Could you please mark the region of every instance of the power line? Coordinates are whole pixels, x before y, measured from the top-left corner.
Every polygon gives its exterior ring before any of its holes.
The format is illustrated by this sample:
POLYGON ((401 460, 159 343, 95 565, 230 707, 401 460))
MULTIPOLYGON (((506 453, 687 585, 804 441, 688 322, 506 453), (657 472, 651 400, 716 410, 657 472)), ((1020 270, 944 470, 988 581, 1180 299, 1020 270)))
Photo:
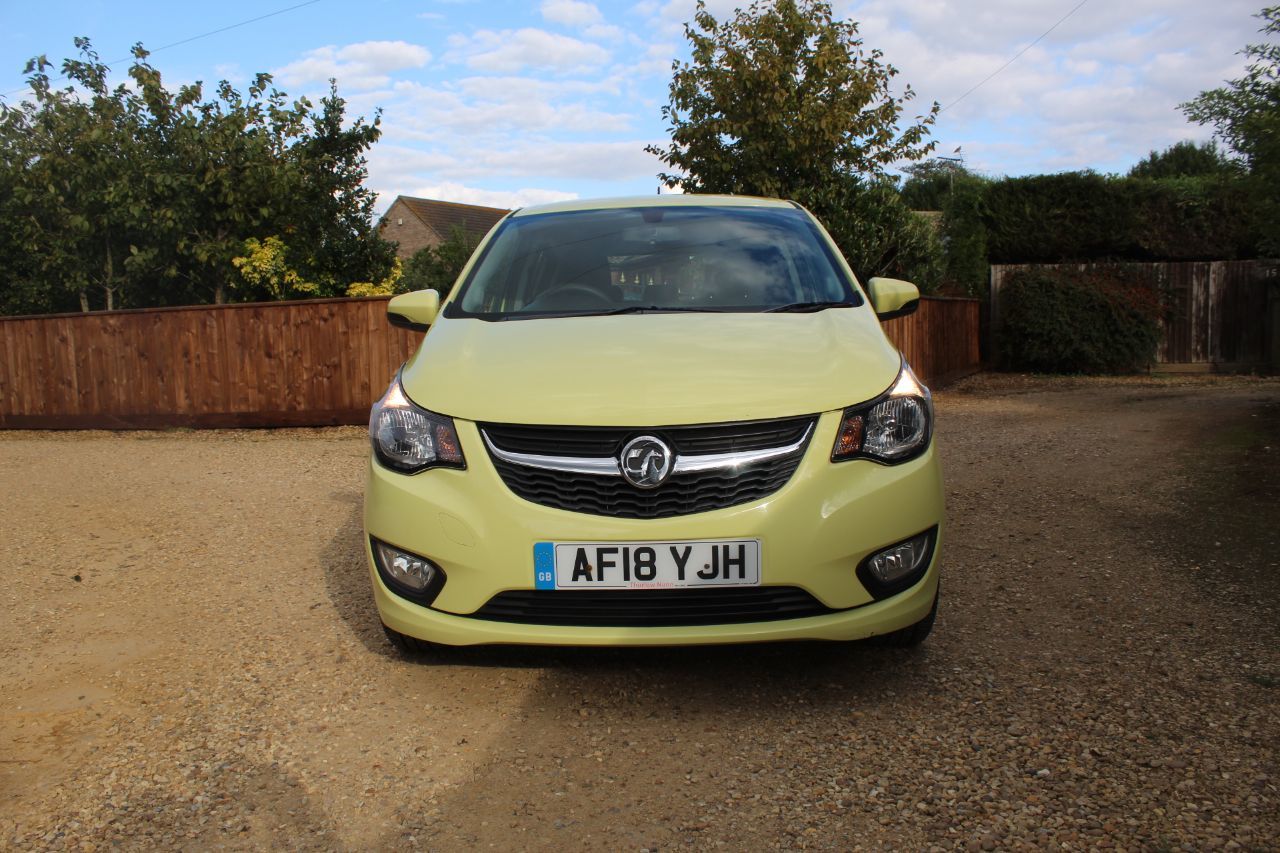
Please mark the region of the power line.
MULTIPOLYGON (((248 19, 158 47, 149 51, 151 55, 171 48, 183 45, 289 12, 321 2, 323 0, 306 0, 291 6, 248 19)), ((104 63, 105 67, 110 67, 133 58, 130 56, 104 63)), ((1 94, 0 97, 6 97, 20 92, 27 91, 29 87, 24 87, 1 94)))
POLYGON ((1087 3, 1089 0, 1082 0, 1044 32, 984 79, 972 87, 950 103, 940 109, 940 113, 951 108, 1006 69, 1029 50, 1046 37, 1087 3))

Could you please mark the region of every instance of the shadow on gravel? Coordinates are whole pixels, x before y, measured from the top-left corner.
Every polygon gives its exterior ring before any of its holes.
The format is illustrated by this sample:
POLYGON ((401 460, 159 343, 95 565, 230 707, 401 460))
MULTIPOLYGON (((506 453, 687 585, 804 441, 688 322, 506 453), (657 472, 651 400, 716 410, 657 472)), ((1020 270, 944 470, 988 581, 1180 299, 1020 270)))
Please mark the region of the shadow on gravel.
POLYGON ((333 498, 350 506, 343 520, 321 552, 321 563, 328 597, 339 617, 369 651, 385 657, 397 657, 396 653, 385 638, 373 598, 365 560, 362 538, 362 495, 357 491, 334 492, 333 498))
MULTIPOLYGON (((402 846, 410 835, 440 849, 493 846, 506 849, 563 846, 570 849, 671 846, 677 836, 654 830, 653 800, 642 793, 680 784, 688 767, 713 766, 726 777, 744 777, 747 761, 783 762, 786 737, 794 719, 812 714, 837 716, 894 701, 895 696, 938 688, 931 675, 948 656, 927 646, 909 653, 871 643, 795 643, 740 646, 614 649, 501 646, 445 649, 404 661, 396 682, 403 691, 415 682, 433 686, 462 701, 476 702, 490 686, 499 705, 511 702, 466 782, 398 812, 398 825, 373 844, 377 848, 402 846), (524 673, 506 688, 504 671, 524 673), (609 748, 609 759, 592 753, 593 745, 609 748), (618 781, 594 789, 602 774, 618 781), (576 789, 577 797, 556 794, 576 789)), ((368 650, 385 658, 404 659, 383 637, 366 572, 361 542, 361 496, 355 490, 333 496, 351 506, 321 554, 327 595, 340 619, 368 650)), ((272 803, 263 809, 287 825, 295 823, 272 803)), ((329 830, 323 814, 305 818, 329 830)), ((479 720, 488 717, 493 709, 476 705, 479 720)))
POLYGON ((1242 598, 1280 607, 1280 496, 1280 398, 1258 396, 1225 410, 1210 430, 1205 430, 1187 464, 1192 475, 1178 497, 1181 508, 1177 515, 1162 520, 1170 540, 1176 543, 1187 560, 1196 563, 1200 584, 1206 592, 1233 601, 1242 598))
POLYGON ((708 680, 708 686, 728 679, 796 682, 797 677, 807 681, 895 672, 926 664, 928 648, 913 652, 898 651, 872 642, 850 643, 796 641, 732 646, 621 648, 518 646, 445 647, 406 659, 423 667, 537 668, 565 677, 648 674, 708 680))
MULTIPOLYGON (((593 849, 667 849, 696 843, 685 826, 709 827, 708 795, 723 803, 727 784, 735 780, 746 790, 766 777, 787 785, 795 747, 848 736, 848 722, 879 707, 942 694, 932 675, 948 658, 927 648, 908 653, 871 644, 792 643, 730 647, 635 649, 589 649, 489 648, 445 651, 441 658, 450 664, 418 667, 423 680, 464 674, 467 667, 538 667, 538 676, 487 748, 467 783, 448 790, 435 804, 435 818, 415 828, 433 846, 593 849), (830 720, 841 732, 831 731, 815 720, 830 720)), ((772 824, 769 816, 754 815, 749 827, 726 828, 732 849, 772 824)))

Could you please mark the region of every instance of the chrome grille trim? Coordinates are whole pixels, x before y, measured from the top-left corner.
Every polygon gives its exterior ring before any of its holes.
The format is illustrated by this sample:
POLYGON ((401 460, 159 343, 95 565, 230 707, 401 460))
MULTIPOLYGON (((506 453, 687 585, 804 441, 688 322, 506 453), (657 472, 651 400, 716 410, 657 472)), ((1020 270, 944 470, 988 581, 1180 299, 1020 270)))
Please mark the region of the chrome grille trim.
MULTIPOLYGON (((599 476, 621 476, 618 460, 612 457, 570 457, 520 453, 504 450, 496 446, 483 428, 479 430, 488 449, 493 456, 507 463, 531 468, 599 476)), ((690 473, 731 469, 790 455, 804 447, 815 427, 812 422, 797 441, 787 445, 756 450, 711 454, 676 456, 671 474, 690 473)))
POLYGON ((790 455, 802 449, 810 438, 814 425, 810 424, 798 440, 788 445, 751 451, 746 451, 699 455, 677 456, 673 468, 672 474, 699 472, 713 470, 731 469, 790 455))
POLYGON ((493 456, 507 463, 526 467, 573 473, 621 477, 621 472, 617 459, 610 457, 601 458, 552 456, 512 452, 503 450, 494 444, 485 430, 481 429, 480 433, 488 449, 493 456))

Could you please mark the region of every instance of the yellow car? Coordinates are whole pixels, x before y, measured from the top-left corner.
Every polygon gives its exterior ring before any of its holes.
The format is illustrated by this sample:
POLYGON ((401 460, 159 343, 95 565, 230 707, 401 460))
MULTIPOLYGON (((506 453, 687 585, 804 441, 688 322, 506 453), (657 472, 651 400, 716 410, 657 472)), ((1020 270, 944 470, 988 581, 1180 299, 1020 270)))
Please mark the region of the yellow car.
POLYGON ((914 311, 919 291, 907 282, 872 278, 864 291, 826 232, 810 213, 792 202, 743 197, 661 196, 589 202, 573 201, 517 210, 497 225, 477 250, 444 306, 433 290, 398 295, 387 306, 391 323, 430 331, 370 413, 371 456, 365 502, 366 546, 376 603, 389 638, 407 652, 435 644, 680 645, 813 639, 846 641, 885 635, 897 645, 915 645, 927 636, 936 617, 944 509, 930 395, 883 333, 878 319, 914 311))

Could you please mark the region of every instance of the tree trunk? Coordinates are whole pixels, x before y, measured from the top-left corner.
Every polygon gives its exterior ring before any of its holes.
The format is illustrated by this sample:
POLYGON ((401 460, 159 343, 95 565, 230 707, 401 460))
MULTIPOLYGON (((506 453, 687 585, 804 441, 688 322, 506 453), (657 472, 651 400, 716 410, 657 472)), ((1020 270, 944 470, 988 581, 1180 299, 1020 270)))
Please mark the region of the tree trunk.
MULTIPOLYGON (((218 280, 215 289, 215 304, 221 305, 226 303, 226 284, 222 277, 226 274, 222 268, 218 268, 216 273, 218 280)), ((225 246, 228 237, 228 233, 226 229, 220 229, 216 235, 217 246, 225 246)), ((230 267, 230 263, 225 266, 230 267)))
POLYGON ((106 310, 113 310, 114 306, 114 294, 115 288, 113 284, 114 279, 113 258, 111 245, 109 239, 106 244, 106 263, 105 276, 103 288, 105 293, 105 302, 106 310))
POLYGON ((85 313, 90 312, 90 308, 87 293, 83 288, 79 292, 79 298, 81 311, 85 313))

